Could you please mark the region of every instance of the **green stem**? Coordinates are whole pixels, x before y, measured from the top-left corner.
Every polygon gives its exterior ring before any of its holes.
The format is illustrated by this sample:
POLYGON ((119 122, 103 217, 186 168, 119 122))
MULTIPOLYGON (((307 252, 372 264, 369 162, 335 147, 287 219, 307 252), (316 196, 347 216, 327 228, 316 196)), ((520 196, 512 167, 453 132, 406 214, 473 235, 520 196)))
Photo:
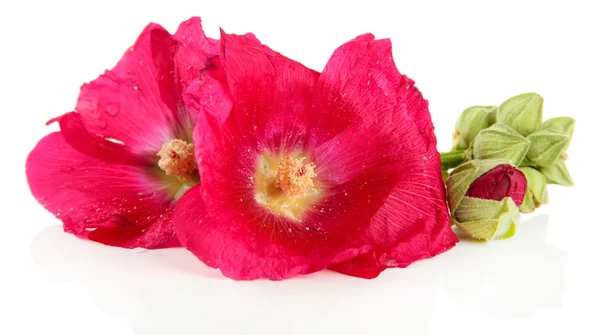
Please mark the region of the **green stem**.
POLYGON ((465 161, 466 157, 465 158, 466 151, 464 150, 456 150, 458 151, 454 151, 441 153, 440 152, 442 169, 443 171, 447 171, 449 169, 454 168, 461 164, 461 163, 465 161))

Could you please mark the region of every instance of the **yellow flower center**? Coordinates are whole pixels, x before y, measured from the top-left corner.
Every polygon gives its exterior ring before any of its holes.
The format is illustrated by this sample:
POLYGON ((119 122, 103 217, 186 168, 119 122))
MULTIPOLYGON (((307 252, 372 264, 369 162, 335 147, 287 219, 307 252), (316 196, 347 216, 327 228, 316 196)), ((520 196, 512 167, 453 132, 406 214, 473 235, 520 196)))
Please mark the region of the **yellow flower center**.
POLYGON ((276 157, 265 153, 259 157, 256 170, 255 195, 254 197, 256 202, 276 214, 285 216, 295 221, 301 221, 303 213, 310 208, 321 196, 322 190, 315 179, 316 175, 315 171, 316 165, 311 162, 306 163, 306 158, 299 154, 296 154, 285 157, 276 157))
POLYGON ((157 154, 160 158, 157 165, 169 176, 174 176, 182 182, 196 182, 199 180, 198 169, 195 158, 193 145, 182 140, 178 139, 173 139, 163 144, 161 150, 157 154))
POLYGON ((280 188, 286 196, 295 198, 302 197, 307 193, 311 191, 316 191, 313 180, 316 175, 314 171, 316 167, 312 162, 307 164, 303 163, 306 158, 294 158, 288 157, 280 162, 275 177, 276 183, 276 187, 280 188))

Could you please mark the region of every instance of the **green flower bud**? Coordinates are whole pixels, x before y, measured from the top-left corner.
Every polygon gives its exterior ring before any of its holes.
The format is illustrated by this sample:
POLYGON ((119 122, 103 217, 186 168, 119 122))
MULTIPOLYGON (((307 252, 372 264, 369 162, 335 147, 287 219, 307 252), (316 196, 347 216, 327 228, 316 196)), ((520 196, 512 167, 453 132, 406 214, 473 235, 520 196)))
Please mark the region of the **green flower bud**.
POLYGON ((571 136, 569 134, 552 130, 540 130, 528 136, 528 138, 531 143, 527 156, 530 161, 538 166, 550 166, 556 163, 560 159, 561 155, 567 148, 569 144, 571 136))
POLYGON ((475 106, 465 109, 457 120, 455 127, 455 131, 453 135, 453 141, 452 150, 464 150, 469 148, 470 144, 480 131, 495 123, 497 107, 495 106, 475 106))
POLYGON ((548 184, 556 184, 564 186, 573 186, 574 184, 569 172, 564 161, 560 159, 557 162, 550 166, 546 167, 541 167, 540 171, 545 177, 548 184))
POLYGON ((497 122, 509 126, 522 135, 527 136, 534 132, 539 131, 542 127, 542 112, 543 100, 541 96, 535 93, 526 93, 509 98, 500 105, 497 115, 497 122))
POLYGON ((540 207, 543 203, 547 202, 547 184, 545 176, 540 172, 534 168, 528 167, 521 167, 520 169, 525 175, 527 179, 527 188, 523 202, 520 207, 520 211, 523 213, 528 213, 533 212, 536 208, 540 207))
POLYGON ((503 124, 495 124, 490 127, 481 131, 476 137, 473 143, 473 155, 475 159, 504 159, 509 160, 512 164, 516 166, 520 165, 530 149, 530 141, 509 127, 503 124))
POLYGON ((464 163, 452 171, 446 181, 448 196, 448 201, 452 217, 452 222, 472 237, 477 239, 486 240, 497 238, 508 238, 514 234, 519 215, 518 205, 522 202, 526 187, 526 179, 523 173, 514 167, 506 160, 494 159, 496 160, 472 160, 464 163))
POLYGON ((572 137, 573 133, 574 133, 575 121, 572 117, 556 117, 555 118, 551 118, 545 121, 542 126, 542 129, 551 130, 559 132, 565 133, 572 137))

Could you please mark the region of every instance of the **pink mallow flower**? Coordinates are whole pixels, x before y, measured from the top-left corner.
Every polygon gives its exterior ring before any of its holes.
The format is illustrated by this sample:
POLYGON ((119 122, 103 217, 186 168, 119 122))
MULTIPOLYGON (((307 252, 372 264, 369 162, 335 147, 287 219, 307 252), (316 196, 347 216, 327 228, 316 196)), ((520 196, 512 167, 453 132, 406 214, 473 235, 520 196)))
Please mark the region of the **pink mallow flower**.
POLYGON ((188 189, 200 181, 193 151, 192 134, 197 112, 185 105, 184 100, 188 85, 198 86, 209 57, 219 54, 219 41, 205 37, 199 18, 193 18, 180 25, 176 33, 172 35, 159 25, 151 24, 145 28, 134 45, 126 52, 113 70, 107 71, 91 83, 83 85, 75 110, 53 120, 60 123, 60 132, 55 132, 42 139, 29 155, 26 165, 27 176, 31 191, 41 204, 64 223, 64 230, 84 238, 115 246, 130 248, 139 247, 152 248, 177 245, 171 218, 176 201, 188 189))
POLYGON ((203 105, 194 137, 202 184, 192 187, 177 203, 173 219, 178 237, 183 245, 209 266, 220 269, 226 277, 243 280, 263 278, 279 280, 328 268, 354 276, 373 278, 387 267, 404 267, 415 261, 434 256, 454 246, 457 239, 450 226, 440 166, 440 160, 427 103, 409 78, 400 74, 393 61, 390 40, 376 40, 368 33, 343 45, 335 51, 321 74, 273 51, 251 36, 239 36, 222 33, 220 58, 214 60, 213 66, 221 66, 224 84, 210 77, 194 98, 203 105))

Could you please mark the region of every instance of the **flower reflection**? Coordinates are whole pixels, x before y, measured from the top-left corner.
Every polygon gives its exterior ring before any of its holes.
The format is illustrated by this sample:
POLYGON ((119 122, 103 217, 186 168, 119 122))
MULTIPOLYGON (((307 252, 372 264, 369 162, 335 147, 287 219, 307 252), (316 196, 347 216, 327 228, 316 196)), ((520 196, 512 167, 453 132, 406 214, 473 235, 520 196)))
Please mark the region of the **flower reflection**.
MULTIPOLYGON (((117 315, 126 320, 136 335, 193 334, 209 333, 228 334, 248 333, 267 334, 309 334, 313 333, 370 334, 375 326, 384 333, 424 335, 429 333, 433 307, 442 286, 444 255, 429 262, 418 263, 409 268, 383 273, 377 280, 366 281, 325 271, 281 282, 258 281, 248 282, 234 282, 221 276, 218 270, 199 265, 196 258, 183 248, 156 250, 111 248, 75 238, 71 235, 64 234, 59 226, 52 226, 40 231, 29 248, 35 262, 42 267, 52 281, 68 281, 81 279, 100 310, 107 315, 117 315)), ((65 314, 72 313, 78 306, 66 307, 65 314)))
POLYGON ((467 240, 462 240, 458 247, 452 252, 453 256, 445 266, 447 268, 443 287, 450 300, 475 310, 481 311, 499 319, 525 318, 532 316, 538 308, 556 308, 562 306, 562 298, 565 288, 565 269, 568 259, 566 252, 545 243, 549 221, 549 215, 539 215, 519 224, 519 233, 511 239, 486 244, 467 240))

